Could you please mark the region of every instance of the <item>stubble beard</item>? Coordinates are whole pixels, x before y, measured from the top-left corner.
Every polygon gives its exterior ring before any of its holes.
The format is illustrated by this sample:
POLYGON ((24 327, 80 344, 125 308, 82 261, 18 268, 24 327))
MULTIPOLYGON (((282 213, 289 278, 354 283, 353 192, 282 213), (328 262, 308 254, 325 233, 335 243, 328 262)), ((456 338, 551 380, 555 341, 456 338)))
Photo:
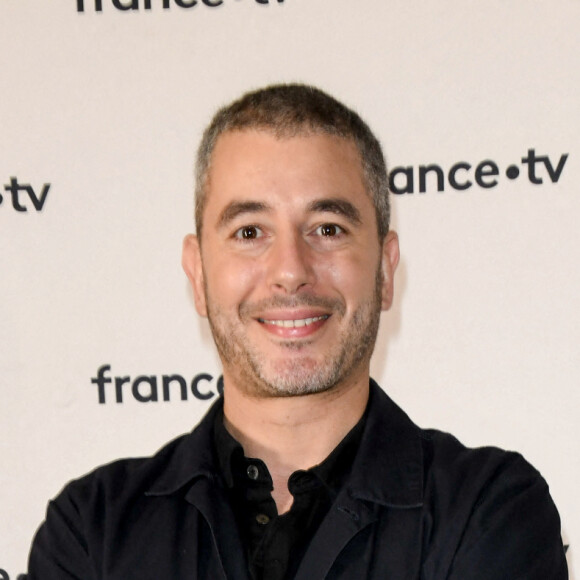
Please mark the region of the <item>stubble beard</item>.
POLYGON ((205 290, 208 318, 214 340, 224 368, 234 369, 237 386, 249 395, 260 397, 292 397, 324 392, 334 388, 350 376, 362 365, 368 367, 377 336, 380 318, 381 306, 382 271, 378 268, 375 280, 375 287, 373 297, 359 306, 346 327, 341 329, 341 335, 337 343, 321 362, 309 356, 297 357, 295 351, 305 350, 311 341, 283 341, 278 343, 280 347, 288 349, 288 357, 282 356, 275 360, 253 347, 246 336, 244 321, 253 317, 251 313, 279 307, 296 308, 303 306, 322 307, 331 311, 333 317, 345 318, 346 308, 342 301, 309 295, 287 297, 279 296, 253 304, 245 303, 240 306, 238 319, 233 325, 211 300, 206 286, 205 290))

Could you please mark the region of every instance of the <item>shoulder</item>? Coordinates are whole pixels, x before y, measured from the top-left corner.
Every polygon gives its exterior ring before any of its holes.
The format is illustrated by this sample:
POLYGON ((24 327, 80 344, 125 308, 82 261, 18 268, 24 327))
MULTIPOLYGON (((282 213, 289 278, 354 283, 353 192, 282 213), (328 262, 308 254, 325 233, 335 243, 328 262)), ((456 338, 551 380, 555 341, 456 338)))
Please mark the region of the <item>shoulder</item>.
POLYGON ((540 472, 518 453, 488 446, 484 447, 470 448, 448 433, 431 429, 419 431, 423 452, 423 495, 425 508, 437 515, 432 518, 433 525, 438 525, 438 519, 471 522, 475 517, 486 518, 492 514, 496 517, 501 516, 502 510, 508 508, 514 513, 519 513, 533 505, 537 509, 547 508, 548 512, 557 516, 550 497, 548 485, 540 472))
MULTIPOLYGON (((117 530, 122 530, 125 523, 144 511, 146 491, 171 462, 176 453, 186 440, 187 436, 175 439, 154 456, 119 460, 100 467, 85 475, 68 483, 55 499, 49 502, 45 520, 36 533, 29 556, 29 578, 61 578, 63 569, 69 571, 71 578, 98 578, 100 574, 107 535, 115 535, 117 530)), ((122 540, 116 537, 115 542, 122 540)))
MULTIPOLYGON (((372 450, 377 458, 373 464, 383 497, 389 499, 389 506, 414 508, 416 516, 420 518, 423 573, 425 578, 445 578, 449 580, 557 580, 566 579, 566 562, 560 534, 560 518, 550 495, 548 485, 540 473, 518 453, 488 446, 473 448, 467 447, 451 434, 432 429, 421 429, 375 385, 371 385, 373 398, 368 425, 372 433, 365 449, 372 450)), ((371 451, 364 457, 368 465, 371 451)))
POLYGON ((426 488, 430 485, 466 485, 476 488, 481 487, 482 491, 484 487, 498 481, 508 486, 521 484, 526 481, 533 482, 540 481, 545 483, 540 473, 518 453, 490 446, 471 448, 464 445, 457 438, 450 434, 432 429, 417 429, 420 438, 423 452, 423 459, 425 482, 426 488))
POLYGON ((550 495, 548 485, 540 473, 518 453, 506 451, 493 447, 468 448, 451 435, 435 430, 419 430, 424 454, 424 493, 423 514, 425 547, 428 554, 425 567, 432 570, 449 569, 454 571, 453 578, 528 578, 533 579, 564 578, 566 565, 560 534, 560 518, 550 495), (476 576, 474 570, 480 570, 476 576))
POLYGON ((451 434, 435 429, 423 429, 416 425, 401 408, 396 405, 376 383, 371 382, 371 402, 367 425, 369 433, 368 445, 375 451, 381 449, 381 459, 402 464, 413 465, 416 470, 422 472, 424 492, 428 493, 436 488, 441 491, 447 489, 457 491, 470 488, 472 494, 482 492, 495 481, 508 486, 538 482, 545 483, 540 473, 518 453, 490 446, 471 448, 466 446, 451 434))
POLYGON ((81 504, 90 505, 97 501, 102 505, 117 505, 139 496, 154 496, 168 494, 174 492, 199 475, 211 475, 214 468, 212 437, 214 418, 221 402, 212 406, 207 414, 192 432, 180 436, 166 444, 152 456, 120 459, 101 466, 87 474, 67 484, 60 496, 78 500, 81 504))
POLYGON ((128 518, 130 514, 142 511, 147 502, 147 494, 159 479, 165 476, 181 446, 186 444, 188 436, 184 435, 170 442, 152 456, 120 459, 98 467, 90 472, 67 483, 58 495, 49 503, 45 522, 43 527, 53 535, 64 536, 64 530, 78 530, 74 534, 88 542, 99 541, 104 536, 106 528, 117 524, 128 518))
POLYGON ((182 435, 168 443, 155 453, 149 456, 124 458, 115 460, 97 467, 89 472, 69 482, 64 488, 60 495, 65 495, 82 498, 89 501, 96 494, 103 496, 115 496, 133 494, 141 489, 144 493, 157 479, 171 463, 174 456, 185 443, 189 435, 182 435))
POLYGON ((37 532, 32 545, 29 558, 30 578, 60 577, 59 572, 64 569, 75 571, 74 578, 98 578, 111 546, 123 546, 130 529, 147 529, 153 520, 160 527, 171 525, 171 521, 182 509, 182 498, 188 483, 201 473, 208 473, 207 463, 212 454, 211 445, 208 441, 208 421, 204 420, 191 434, 181 436, 167 444, 153 456, 122 459, 99 467, 87 474, 68 483, 55 499, 49 502, 45 520, 37 532))
MULTIPOLYGON (((401 408, 396 405, 376 383, 371 383, 371 401, 367 424, 367 437, 363 441, 363 450, 370 449, 375 456, 380 449, 380 466, 385 463, 395 466, 406 466, 406 472, 401 467, 397 470, 400 480, 405 481, 410 479, 407 473, 412 469, 415 476, 411 482, 415 487, 422 487, 426 495, 436 489, 440 491, 469 489, 471 494, 480 493, 495 480, 507 485, 516 484, 520 481, 543 481, 539 472, 526 461, 519 453, 506 451, 492 446, 472 448, 466 446, 451 434, 436 429, 423 429, 416 425, 401 408)), ((393 468, 379 470, 379 475, 389 475, 393 468)))

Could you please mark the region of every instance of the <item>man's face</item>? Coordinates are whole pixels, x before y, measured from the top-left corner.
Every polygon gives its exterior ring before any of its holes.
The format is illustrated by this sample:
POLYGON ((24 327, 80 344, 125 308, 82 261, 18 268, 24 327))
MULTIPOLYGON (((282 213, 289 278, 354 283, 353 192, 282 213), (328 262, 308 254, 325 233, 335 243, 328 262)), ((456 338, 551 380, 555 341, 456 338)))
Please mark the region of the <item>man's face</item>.
POLYGON ((374 206, 365 187, 359 154, 352 142, 327 135, 312 135, 278 139, 267 131, 232 131, 219 137, 212 157, 201 241, 190 235, 184 242, 184 267, 192 283, 198 314, 208 317, 224 369, 226 390, 231 383, 252 396, 292 396, 323 391, 366 378, 378 327, 380 310, 389 308, 392 298, 392 276, 398 260, 397 235, 390 233, 383 244, 379 243, 374 206))

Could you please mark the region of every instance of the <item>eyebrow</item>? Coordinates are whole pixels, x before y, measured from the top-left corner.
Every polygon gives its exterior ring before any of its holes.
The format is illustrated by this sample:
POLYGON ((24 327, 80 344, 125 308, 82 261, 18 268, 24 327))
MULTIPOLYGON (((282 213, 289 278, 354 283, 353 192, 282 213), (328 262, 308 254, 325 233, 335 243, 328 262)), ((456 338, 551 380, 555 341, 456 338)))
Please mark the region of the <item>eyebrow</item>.
POLYGON ((323 198, 325 199, 316 200, 310 203, 308 207, 308 211, 313 212, 327 212, 343 216, 350 222, 355 225, 360 225, 362 222, 360 211, 350 202, 339 198, 323 198))
MULTIPOLYGON (((339 198, 324 198, 312 201, 308 206, 306 210, 310 213, 330 213, 343 216, 350 222, 355 225, 360 225, 362 222, 360 211, 350 202, 339 198)), ((232 221, 241 215, 251 213, 257 213, 272 212, 272 207, 264 202, 254 201, 233 201, 226 206, 222 211, 217 222, 217 227, 221 229, 225 227, 232 221)))
POLYGON ((237 217, 244 214, 249 213, 270 212, 272 207, 262 202, 252 201, 233 201, 224 208, 219 217, 217 224, 218 228, 222 228, 226 226, 237 217))

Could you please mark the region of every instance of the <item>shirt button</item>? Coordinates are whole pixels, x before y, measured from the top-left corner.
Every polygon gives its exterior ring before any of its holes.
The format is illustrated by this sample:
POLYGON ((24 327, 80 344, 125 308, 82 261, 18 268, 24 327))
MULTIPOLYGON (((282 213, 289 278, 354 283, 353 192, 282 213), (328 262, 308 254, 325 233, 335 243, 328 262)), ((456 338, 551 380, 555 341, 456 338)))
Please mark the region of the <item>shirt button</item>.
POLYGON ((259 472, 258 467, 252 464, 247 467, 247 474, 249 478, 253 480, 257 480, 259 476, 259 472))
POLYGON ((256 519, 257 523, 261 525, 265 525, 269 523, 270 519, 267 515, 263 514, 258 514, 256 517, 256 519))

